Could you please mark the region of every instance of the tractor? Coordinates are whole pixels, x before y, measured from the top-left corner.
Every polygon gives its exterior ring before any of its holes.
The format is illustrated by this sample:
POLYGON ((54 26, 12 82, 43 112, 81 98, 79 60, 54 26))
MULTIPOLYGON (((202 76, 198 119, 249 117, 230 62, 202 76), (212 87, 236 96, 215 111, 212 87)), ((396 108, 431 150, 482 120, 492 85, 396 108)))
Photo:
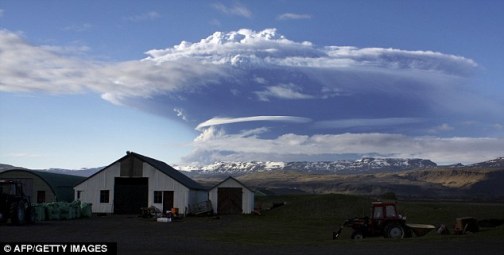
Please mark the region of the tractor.
POLYGON ((413 224, 406 224, 406 218, 399 214, 397 211, 395 202, 372 202, 371 211, 371 217, 358 217, 346 220, 339 230, 333 233, 333 239, 337 239, 341 233, 343 227, 348 227, 353 229, 353 232, 351 236, 352 239, 361 239, 369 237, 382 236, 386 238, 391 238, 396 239, 412 237, 412 232, 417 236, 423 236, 436 227, 431 225, 413 224))
POLYGON ((31 205, 29 197, 25 195, 23 191, 22 184, 18 182, 11 180, 0 180, 0 222, 7 222, 8 219, 10 219, 12 223, 18 225, 22 225, 26 223, 33 223, 35 217, 33 208, 31 205))

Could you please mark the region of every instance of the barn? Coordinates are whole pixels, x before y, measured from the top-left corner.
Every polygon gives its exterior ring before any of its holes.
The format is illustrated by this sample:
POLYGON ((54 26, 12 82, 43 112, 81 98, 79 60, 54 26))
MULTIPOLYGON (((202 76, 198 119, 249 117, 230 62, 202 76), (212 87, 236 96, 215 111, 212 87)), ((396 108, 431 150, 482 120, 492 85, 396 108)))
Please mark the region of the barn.
POLYGON ((92 203, 92 212, 94 213, 136 214, 140 212, 140 208, 154 206, 160 210, 166 211, 172 208, 178 208, 180 213, 186 213, 190 205, 200 203, 208 200, 208 192, 200 185, 182 173, 176 170, 164 162, 132 152, 127 152, 125 156, 119 159, 83 181, 74 187, 75 194, 75 198, 83 202, 92 203))
POLYGON ((254 192, 249 188, 239 181, 232 177, 228 177, 223 181, 211 188, 209 192, 209 198, 212 204, 214 212, 218 214, 249 214, 253 211, 254 207, 254 192))
POLYGON ((74 185, 85 179, 85 177, 53 173, 42 171, 38 171, 23 169, 14 169, 1 172, 0 175, 0 179, 4 179, 15 180, 23 184, 23 190, 25 195, 29 196, 32 203, 38 203, 62 201, 71 202, 74 198, 74 193, 73 189, 74 185))

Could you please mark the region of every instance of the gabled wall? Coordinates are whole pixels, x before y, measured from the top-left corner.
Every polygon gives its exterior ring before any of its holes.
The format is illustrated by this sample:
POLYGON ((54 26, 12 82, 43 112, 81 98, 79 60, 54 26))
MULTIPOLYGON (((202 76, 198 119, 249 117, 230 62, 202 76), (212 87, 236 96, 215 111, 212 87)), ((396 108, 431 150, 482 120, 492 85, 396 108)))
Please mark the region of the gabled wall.
POLYGON ((92 209, 93 213, 114 213, 114 192, 115 178, 118 177, 128 178, 128 176, 133 177, 148 177, 148 196, 147 207, 154 206, 162 211, 163 207, 163 203, 154 203, 154 191, 173 191, 173 207, 178 208, 180 213, 185 213, 189 205, 208 200, 208 192, 204 190, 192 190, 182 184, 161 171, 152 166, 148 163, 140 161, 132 156, 127 156, 109 166, 87 179, 83 182, 74 187, 76 201, 80 191, 80 201, 93 204, 92 209), (109 190, 109 203, 100 203, 100 190, 109 190))
POLYGON ((92 203, 92 213, 113 213, 114 193, 114 187, 115 177, 120 177, 120 162, 116 162, 87 179, 83 182, 74 187, 75 195, 75 200, 79 200, 82 202, 92 203), (109 190, 110 196, 109 203, 100 203, 100 190, 109 190), (77 196, 77 194, 80 190, 80 199, 77 196))
POLYGON ((211 201, 214 212, 217 212, 218 206, 218 188, 242 188, 242 210, 244 214, 249 214, 253 212, 254 206, 254 193, 242 184, 233 178, 229 178, 227 179, 211 189, 209 192, 209 200, 211 201))

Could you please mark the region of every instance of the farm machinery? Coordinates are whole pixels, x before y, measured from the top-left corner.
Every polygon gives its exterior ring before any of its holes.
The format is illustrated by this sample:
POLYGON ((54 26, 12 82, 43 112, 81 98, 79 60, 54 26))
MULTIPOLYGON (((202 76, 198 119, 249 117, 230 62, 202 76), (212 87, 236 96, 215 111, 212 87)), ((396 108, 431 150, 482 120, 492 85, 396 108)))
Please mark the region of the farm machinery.
POLYGON ((18 182, 10 180, 0 180, 0 222, 5 222, 9 219, 11 219, 11 222, 17 225, 22 225, 26 223, 30 223, 34 222, 34 212, 32 207, 30 201, 29 197, 25 195, 23 191, 22 184, 18 182))
POLYGON ((337 239, 341 234, 343 227, 353 228, 351 236, 352 239, 361 239, 371 237, 382 236, 386 238, 391 238, 395 239, 412 237, 413 233, 417 236, 423 236, 435 228, 436 226, 420 224, 410 224, 406 223, 406 217, 404 217, 397 212, 396 203, 394 202, 373 202, 371 208, 371 217, 358 217, 349 219, 345 221, 338 231, 333 232, 333 239, 337 239))

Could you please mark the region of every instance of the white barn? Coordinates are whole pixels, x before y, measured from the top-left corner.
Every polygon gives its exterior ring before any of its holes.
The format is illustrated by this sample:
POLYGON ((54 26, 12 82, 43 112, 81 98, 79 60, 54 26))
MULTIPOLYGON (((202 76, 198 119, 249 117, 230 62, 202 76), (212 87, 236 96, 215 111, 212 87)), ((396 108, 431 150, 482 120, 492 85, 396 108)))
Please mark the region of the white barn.
POLYGON ((182 173, 163 162, 132 152, 127 152, 127 155, 121 158, 78 184, 74 187, 75 195, 75 199, 88 203, 92 203, 92 213, 136 214, 140 212, 140 208, 154 206, 163 211, 169 210, 172 208, 178 208, 180 213, 186 213, 190 205, 200 203, 208 200, 208 192, 200 185, 182 173))
POLYGON ((212 204, 213 211, 218 214, 238 214, 236 213, 250 214, 254 209, 254 192, 249 188, 234 178, 232 177, 228 177, 223 181, 211 188, 209 192, 209 198, 212 204))

